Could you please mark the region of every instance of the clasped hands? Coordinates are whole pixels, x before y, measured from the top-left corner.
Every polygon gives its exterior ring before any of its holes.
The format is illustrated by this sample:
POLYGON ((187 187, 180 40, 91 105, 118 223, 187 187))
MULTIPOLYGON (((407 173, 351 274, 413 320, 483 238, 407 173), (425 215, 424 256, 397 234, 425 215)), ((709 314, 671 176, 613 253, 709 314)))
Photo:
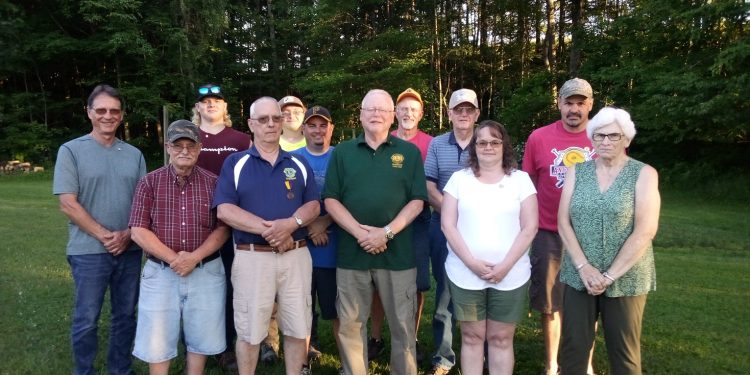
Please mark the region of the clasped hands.
POLYGON ((586 264, 578 271, 581 279, 588 293, 589 294, 595 296, 604 293, 606 290, 613 282, 609 279, 603 276, 602 272, 590 265, 586 264))
POLYGON ((289 217, 285 219, 280 219, 269 221, 263 221, 262 223, 266 228, 260 235, 273 247, 280 253, 282 253, 293 248, 294 242, 292 234, 298 227, 295 221, 289 217))
POLYGON ((130 233, 129 229, 118 231, 109 231, 100 238, 99 240, 110 254, 116 257, 126 251, 129 246, 131 240, 130 233))
POLYGON ((475 274, 482 279, 492 283, 498 283, 502 281, 509 271, 510 269, 503 267, 500 263, 496 264, 491 263, 484 260, 473 258, 466 266, 475 274))
POLYGON ((387 241, 385 230, 384 228, 360 224, 359 226, 361 230, 356 237, 359 245, 361 247, 369 254, 379 254, 384 252, 387 248, 387 241))

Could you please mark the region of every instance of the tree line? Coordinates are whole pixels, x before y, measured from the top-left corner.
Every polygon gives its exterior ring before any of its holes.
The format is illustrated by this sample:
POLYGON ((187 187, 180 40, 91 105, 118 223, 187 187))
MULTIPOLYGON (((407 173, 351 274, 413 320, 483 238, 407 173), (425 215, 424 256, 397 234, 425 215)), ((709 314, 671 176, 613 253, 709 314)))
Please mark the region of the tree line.
POLYGON ((151 160, 161 160, 159 141, 164 122, 189 117, 200 83, 221 84, 236 128, 246 130, 247 108, 259 96, 297 95, 308 103, 326 106, 332 111, 336 129, 334 143, 358 132, 358 106, 367 89, 383 87, 395 96, 409 86, 419 91, 427 103, 422 128, 434 135, 448 130, 446 107, 451 91, 464 87, 474 89, 480 97, 483 118, 497 119, 507 126, 516 143, 522 143, 533 129, 559 118, 555 103, 556 87, 575 75, 587 79, 595 89, 595 111, 603 105, 614 105, 630 110, 639 132, 630 151, 658 167, 685 171, 698 164, 723 172, 746 169, 750 107, 750 3, 738 0, 409 0, 401 1, 345 0, 15 0, 0 3, 0 158, 50 164, 60 143, 90 130, 84 102, 92 87, 104 81, 120 89, 126 101, 126 115, 121 136, 151 155, 151 160))

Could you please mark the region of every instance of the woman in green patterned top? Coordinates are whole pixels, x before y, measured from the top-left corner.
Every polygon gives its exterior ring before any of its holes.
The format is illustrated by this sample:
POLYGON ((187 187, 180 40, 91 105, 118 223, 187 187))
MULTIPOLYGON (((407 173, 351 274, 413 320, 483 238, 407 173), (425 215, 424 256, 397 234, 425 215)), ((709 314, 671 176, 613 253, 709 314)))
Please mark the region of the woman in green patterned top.
POLYGON ((587 133, 599 158, 569 168, 562 193, 558 218, 559 231, 565 247, 565 254, 559 277, 565 285, 561 350, 561 374, 585 374, 590 350, 593 344, 597 321, 600 315, 612 374, 641 374, 640 341, 642 319, 647 293, 656 288, 652 240, 657 232, 660 204, 657 171, 650 166, 629 157, 626 150, 635 135, 635 127, 626 111, 606 106, 588 123, 587 133))

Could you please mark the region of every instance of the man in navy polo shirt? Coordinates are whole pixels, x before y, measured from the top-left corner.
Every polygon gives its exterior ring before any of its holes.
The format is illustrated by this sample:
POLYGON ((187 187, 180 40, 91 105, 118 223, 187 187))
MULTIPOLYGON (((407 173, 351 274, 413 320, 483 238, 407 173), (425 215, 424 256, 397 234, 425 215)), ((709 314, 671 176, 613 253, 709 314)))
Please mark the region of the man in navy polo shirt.
POLYGON ((255 137, 253 146, 247 151, 234 154, 227 158, 220 174, 213 204, 220 219, 232 227, 236 251, 233 266, 232 283, 235 287, 234 297, 235 321, 237 333, 236 352, 240 374, 254 374, 258 359, 260 344, 267 334, 274 301, 278 301, 278 319, 284 335, 286 374, 301 374, 306 353, 306 339, 310 331, 312 316, 310 304, 312 261, 305 242, 306 231, 304 227, 315 219, 320 213, 319 196, 312 170, 307 162, 280 149, 279 142, 283 117, 277 101, 270 97, 262 97, 251 104, 248 124, 255 137))

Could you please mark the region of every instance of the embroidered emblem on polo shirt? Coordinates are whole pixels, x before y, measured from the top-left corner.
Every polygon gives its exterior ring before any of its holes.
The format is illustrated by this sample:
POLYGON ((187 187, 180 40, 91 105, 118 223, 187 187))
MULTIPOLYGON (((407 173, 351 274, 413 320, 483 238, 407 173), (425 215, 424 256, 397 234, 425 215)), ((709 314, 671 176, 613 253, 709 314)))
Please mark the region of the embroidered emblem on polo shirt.
POLYGON ((284 169, 283 172, 285 175, 287 180, 295 180, 297 171, 293 168, 289 167, 284 169))
POLYGON ((402 154, 396 153, 391 155, 392 167, 397 168, 401 168, 403 167, 404 157, 402 154))

